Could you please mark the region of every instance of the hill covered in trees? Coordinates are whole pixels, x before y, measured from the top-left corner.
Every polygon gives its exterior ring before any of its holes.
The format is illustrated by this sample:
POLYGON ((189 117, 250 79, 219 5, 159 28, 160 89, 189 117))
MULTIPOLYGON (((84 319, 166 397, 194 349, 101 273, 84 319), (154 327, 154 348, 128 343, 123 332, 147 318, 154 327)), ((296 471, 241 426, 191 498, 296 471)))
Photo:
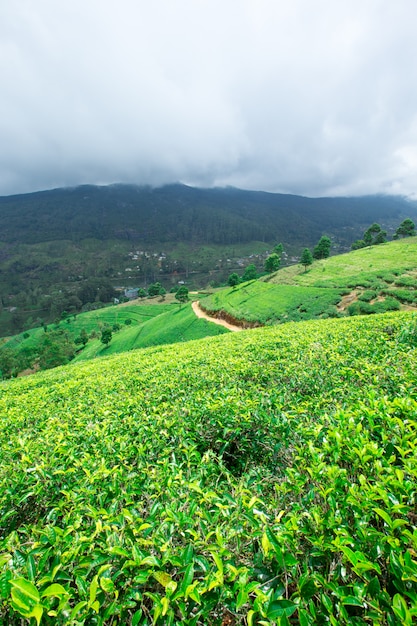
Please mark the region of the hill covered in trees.
POLYGON ((2 242, 31 244, 62 239, 77 241, 88 238, 103 240, 119 239, 151 244, 171 243, 181 241, 202 244, 239 244, 254 241, 282 241, 287 245, 309 245, 314 243, 323 232, 327 232, 348 247, 364 225, 377 221, 389 224, 403 215, 417 216, 417 204, 395 196, 374 196, 343 198, 309 198, 291 195, 242 190, 231 188, 201 189, 177 184, 157 188, 128 185, 92 186, 59 189, 0 198, 0 229, 2 242))

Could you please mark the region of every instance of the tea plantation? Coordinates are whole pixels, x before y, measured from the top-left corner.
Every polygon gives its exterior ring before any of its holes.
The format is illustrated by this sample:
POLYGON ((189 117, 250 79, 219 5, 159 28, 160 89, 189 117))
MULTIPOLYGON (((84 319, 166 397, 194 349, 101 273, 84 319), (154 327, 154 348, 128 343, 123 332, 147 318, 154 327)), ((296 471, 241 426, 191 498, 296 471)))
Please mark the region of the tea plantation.
POLYGON ((411 625, 417 622, 417 323, 415 313, 403 312, 363 317, 309 321, 252 330, 168 346, 155 347, 71 365, 0 384, 0 623, 6 625, 249 625, 411 625))

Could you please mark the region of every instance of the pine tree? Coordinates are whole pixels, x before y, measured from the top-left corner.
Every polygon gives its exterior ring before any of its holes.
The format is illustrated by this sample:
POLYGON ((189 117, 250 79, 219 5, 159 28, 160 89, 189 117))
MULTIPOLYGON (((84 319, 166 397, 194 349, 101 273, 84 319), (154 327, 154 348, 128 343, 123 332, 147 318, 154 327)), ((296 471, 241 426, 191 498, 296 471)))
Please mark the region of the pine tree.
POLYGON ((307 266, 311 265, 313 261, 313 257, 311 252, 309 248, 305 248, 301 256, 300 263, 305 267, 305 271, 307 271, 307 266))

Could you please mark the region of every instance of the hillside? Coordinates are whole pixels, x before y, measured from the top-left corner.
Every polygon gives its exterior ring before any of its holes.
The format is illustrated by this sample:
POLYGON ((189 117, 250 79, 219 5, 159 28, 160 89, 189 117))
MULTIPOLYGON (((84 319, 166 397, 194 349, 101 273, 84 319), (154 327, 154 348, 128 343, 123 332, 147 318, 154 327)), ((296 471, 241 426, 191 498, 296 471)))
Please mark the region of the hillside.
POLYGON ((64 239, 77 242, 86 239, 112 240, 117 239, 134 241, 143 245, 179 242, 193 242, 199 244, 239 244, 255 241, 273 242, 282 239, 288 247, 314 244, 324 231, 336 236, 337 240, 349 246, 365 226, 376 221, 389 224, 403 216, 417 217, 417 203, 397 196, 376 196, 333 198, 309 198, 291 195, 242 190, 230 188, 200 189, 178 184, 155 188, 130 185, 92 186, 59 189, 14 196, 0 197, 0 224, 1 240, 6 243, 33 244, 64 239))
POLYGON ((170 346, 150 348, 74 365, 0 384, 0 621, 11 626, 33 623, 49 626, 58 624, 167 625, 279 625, 370 624, 410 625, 416 622, 417 566, 417 468, 416 325, 414 313, 402 313, 286 324, 170 346))
POLYGON ((360 286, 369 287, 373 284, 382 281, 393 283, 401 276, 417 271, 417 237, 409 237, 379 245, 372 246, 316 261, 306 270, 303 266, 295 264, 290 267, 285 267, 265 279, 274 284, 308 286, 345 287, 360 286))
POLYGON ((417 218, 417 203, 396 196, 371 196, 355 198, 314 198, 232 189, 198 189, 181 185, 170 185, 159 188, 114 185, 106 187, 85 186, 0 198, 0 337, 56 320, 64 312, 77 312, 97 299, 108 302, 129 287, 145 287, 160 280, 167 292, 184 280, 192 290, 224 284, 231 271, 240 271, 253 262, 260 271, 271 246, 279 242, 284 244, 288 262, 306 246, 313 246, 324 232, 333 240, 333 253, 349 249, 353 241, 362 235, 363 229, 377 220, 391 235, 404 217, 417 218))
MULTIPOLYGON (((362 314, 380 313, 392 310, 417 310, 417 238, 413 237, 366 248, 315 262, 306 270, 299 264, 284 268, 260 279, 241 283, 236 286, 193 295, 193 299, 199 299, 199 308, 214 320, 218 318, 244 328, 294 321, 362 314)), ((39 367, 43 369, 74 360, 75 362, 149 346, 188 341, 227 332, 212 322, 197 318, 189 304, 179 305, 172 293, 159 298, 144 299, 131 304, 124 304, 67 316, 51 325, 37 328, 14 336, 0 349, 0 370, 5 378, 21 372, 31 373, 39 367), (112 329, 112 338, 109 346, 100 342, 101 333, 106 326, 112 329)))
POLYGON ((67 317, 51 325, 33 329, 29 332, 21 333, 10 338, 0 347, 0 377, 8 378, 13 376, 32 373, 40 368, 46 369, 72 361, 75 362, 151 346, 187 341, 228 332, 212 322, 197 318, 191 308, 191 304, 180 305, 177 301, 168 303, 148 299, 135 303, 111 306, 67 317), (104 328, 110 328, 112 332, 111 342, 105 346, 101 341, 101 334, 104 328))
POLYGON ((285 267, 259 280, 245 283, 219 291, 202 300, 201 306, 210 314, 237 322, 243 325, 276 323, 323 317, 334 317, 349 314, 365 314, 410 308, 417 310, 417 236, 362 249, 316 261, 306 270, 300 263, 285 267))

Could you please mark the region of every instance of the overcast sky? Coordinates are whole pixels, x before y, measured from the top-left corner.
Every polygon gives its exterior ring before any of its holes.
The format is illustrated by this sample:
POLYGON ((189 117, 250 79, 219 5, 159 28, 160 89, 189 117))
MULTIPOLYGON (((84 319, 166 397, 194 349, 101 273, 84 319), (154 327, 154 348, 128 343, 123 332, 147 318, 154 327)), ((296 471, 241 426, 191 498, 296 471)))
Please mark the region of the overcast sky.
POLYGON ((122 182, 157 185, 177 181, 200 186, 230 186, 313 196, 330 195, 355 195, 379 192, 417 196, 417 0, 0 0, 0 195, 88 183, 99 184, 122 182))

